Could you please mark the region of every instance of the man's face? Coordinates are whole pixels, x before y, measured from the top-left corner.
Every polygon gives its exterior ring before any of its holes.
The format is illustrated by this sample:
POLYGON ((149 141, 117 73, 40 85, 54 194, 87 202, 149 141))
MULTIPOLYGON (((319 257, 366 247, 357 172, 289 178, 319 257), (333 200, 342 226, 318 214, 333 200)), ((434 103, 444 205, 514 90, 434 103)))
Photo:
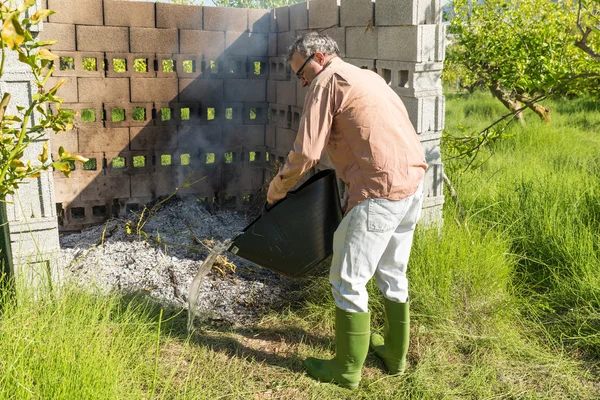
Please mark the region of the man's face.
POLYGON ((304 57, 299 52, 294 52, 290 60, 290 66, 294 73, 297 74, 303 88, 304 87, 310 85, 319 72, 323 69, 323 65, 325 65, 325 56, 321 53, 318 52, 308 57, 304 57))

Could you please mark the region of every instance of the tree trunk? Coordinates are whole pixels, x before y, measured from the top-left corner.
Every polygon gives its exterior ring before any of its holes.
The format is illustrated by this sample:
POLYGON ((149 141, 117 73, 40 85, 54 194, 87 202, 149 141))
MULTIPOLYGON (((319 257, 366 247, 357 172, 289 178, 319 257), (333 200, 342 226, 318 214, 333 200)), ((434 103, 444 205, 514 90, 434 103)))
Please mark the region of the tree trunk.
POLYGON ((525 120, 522 112, 517 113, 517 111, 521 105, 517 100, 508 94, 503 91, 498 84, 494 86, 489 86, 491 93, 503 103, 512 113, 516 115, 516 117, 521 124, 521 125, 525 125, 525 120))

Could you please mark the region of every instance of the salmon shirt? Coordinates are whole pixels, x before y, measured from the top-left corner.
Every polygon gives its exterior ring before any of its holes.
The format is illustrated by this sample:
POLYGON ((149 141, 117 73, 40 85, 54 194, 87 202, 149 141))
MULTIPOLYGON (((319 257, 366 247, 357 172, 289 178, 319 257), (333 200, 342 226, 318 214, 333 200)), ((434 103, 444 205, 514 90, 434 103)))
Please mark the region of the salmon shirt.
POLYGON ((358 68, 336 57, 315 77, 305 98, 304 107, 293 149, 288 155, 284 165, 270 184, 269 197, 275 200, 283 198, 310 169, 317 164, 325 149, 337 173, 348 187, 348 210, 367 198, 381 198, 393 200, 403 199, 413 194, 422 182, 427 165, 422 146, 402 101, 382 77, 372 71, 358 68))

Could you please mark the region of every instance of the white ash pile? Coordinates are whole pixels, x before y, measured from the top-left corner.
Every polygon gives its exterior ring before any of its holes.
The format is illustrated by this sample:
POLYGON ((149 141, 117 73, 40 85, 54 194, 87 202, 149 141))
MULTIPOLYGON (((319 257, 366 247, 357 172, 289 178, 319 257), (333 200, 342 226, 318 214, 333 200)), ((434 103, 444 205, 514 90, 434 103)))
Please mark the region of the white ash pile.
MULTIPOLYGON (((187 308, 188 292, 191 282, 211 247, 238 234, 249 222, 244 214, 224 211, 210 212, 196 198, 173 198, 163 204, 154 212, 149 215, 147 210, 130 214, 129 219, 113 219, 104 224, 86 229, 79 233, 69 233, 61 236, 61 257, 67 265, 66 275, 74 278, 79 284, 104 291, 116 290, 146 294, 164 304, 187 308)), ((198 306, 204 317, 240 324, 251 322, 267 310, 289 304, 291 292, 297 286, 295 282, 258 267, 254 264, 229 253, 224 253, 202 283, 198 306)))

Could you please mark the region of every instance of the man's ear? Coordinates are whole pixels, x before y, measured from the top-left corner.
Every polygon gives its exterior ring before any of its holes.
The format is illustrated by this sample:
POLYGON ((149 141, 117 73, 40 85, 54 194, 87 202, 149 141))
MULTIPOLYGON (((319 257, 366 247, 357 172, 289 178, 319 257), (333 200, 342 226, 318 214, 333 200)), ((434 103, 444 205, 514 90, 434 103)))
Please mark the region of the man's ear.
POLYGON ((318 62, 322 67, 325 63, 325 58, 326 58, 324 54, 320 52, 315 52, 314 57, 314 59, 318 61, 318 62))

